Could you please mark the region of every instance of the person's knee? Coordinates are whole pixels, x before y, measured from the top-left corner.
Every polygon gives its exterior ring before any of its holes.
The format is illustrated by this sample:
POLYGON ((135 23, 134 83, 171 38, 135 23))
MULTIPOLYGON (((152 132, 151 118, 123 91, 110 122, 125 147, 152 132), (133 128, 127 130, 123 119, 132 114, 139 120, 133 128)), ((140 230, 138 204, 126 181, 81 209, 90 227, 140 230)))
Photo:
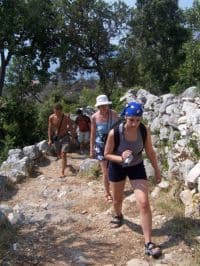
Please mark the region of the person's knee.
POLYGON ((150 209, 150 205, 148 200, 139 200, 138 204, 140 211, 144 212, 148 212, 150 209))
POLYGON ((102 176, 103 180, 106 180, 107 181, 109 177, 107 172, 103 173, 102 172, 102 176))
POLYGON ((64 159, 66 159, 67 156, 65 152, 62 152, 61 154, 61 158, 64 159))

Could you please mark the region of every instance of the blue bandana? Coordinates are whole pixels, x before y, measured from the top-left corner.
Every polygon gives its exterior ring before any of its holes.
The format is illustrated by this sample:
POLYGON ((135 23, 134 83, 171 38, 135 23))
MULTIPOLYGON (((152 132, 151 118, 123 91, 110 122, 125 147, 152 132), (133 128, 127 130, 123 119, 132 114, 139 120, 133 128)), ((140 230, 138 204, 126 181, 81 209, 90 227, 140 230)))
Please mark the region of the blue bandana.
POLYGON ((121 116, 137 116, 141 117, 143 113, 143 109, 141 104, 136 102, 129 102, 129 104, 128 102, 123 110, 122 109, 121 116))

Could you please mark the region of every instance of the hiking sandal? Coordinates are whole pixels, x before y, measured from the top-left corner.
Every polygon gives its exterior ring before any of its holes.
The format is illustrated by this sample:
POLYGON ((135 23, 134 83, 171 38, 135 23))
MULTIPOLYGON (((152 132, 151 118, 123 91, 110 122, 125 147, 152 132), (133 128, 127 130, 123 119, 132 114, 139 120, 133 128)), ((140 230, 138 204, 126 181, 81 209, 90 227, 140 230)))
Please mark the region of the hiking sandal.
POLYGON ((154 243, 150 242, 149 241, 146 245, 145 243, 145 254, 146 254, 155 258, 157 258, 161 256, 162 254, 160 247, 154 243))
POLYGON ((110 220, 111 226, 111 228, 119 228, 123 223, 123 215, 122 214, 118 216, 117 215, 113 217, 111 221, 110 220))

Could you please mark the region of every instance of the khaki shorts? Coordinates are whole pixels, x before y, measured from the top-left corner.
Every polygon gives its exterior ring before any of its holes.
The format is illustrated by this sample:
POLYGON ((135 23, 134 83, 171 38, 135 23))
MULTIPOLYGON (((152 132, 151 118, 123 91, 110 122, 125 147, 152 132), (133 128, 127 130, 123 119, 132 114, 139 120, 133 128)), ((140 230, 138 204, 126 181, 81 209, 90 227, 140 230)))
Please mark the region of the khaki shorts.
POLYGON ((62 153, 66 153, 69 152, 70 146, 70 136, 68 135, 66 135, 62 137, 58 137, 58 140, 54 142, 54 147, 57 154, 58 152, 58 154, 62 152, 62 153))
POLYGON ((78 142, 80 143, 85 142, 83 143, 88 143, 90 139, 90 132, 89 131, 85 132, 78 131, 77 135, 78 133, 78 142))

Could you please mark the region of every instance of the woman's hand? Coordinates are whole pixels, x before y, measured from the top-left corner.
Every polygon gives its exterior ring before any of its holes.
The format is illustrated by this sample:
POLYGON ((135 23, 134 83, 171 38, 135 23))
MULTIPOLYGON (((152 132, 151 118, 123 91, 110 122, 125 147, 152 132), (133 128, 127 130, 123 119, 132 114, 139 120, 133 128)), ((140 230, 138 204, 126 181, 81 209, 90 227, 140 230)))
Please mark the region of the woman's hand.
POLYGON ((121 157, 122 157, 122 161, 123 161, 127 158, 132 154, 132 151, 130 150, 124 150, 126 151, 122 152, 121 157))
POLYGON ((162 178, 161 174, 159 169, 158 169, 156 170, 155 171, 155 175, 156 183, 159 184, 161 182, 162 178))

